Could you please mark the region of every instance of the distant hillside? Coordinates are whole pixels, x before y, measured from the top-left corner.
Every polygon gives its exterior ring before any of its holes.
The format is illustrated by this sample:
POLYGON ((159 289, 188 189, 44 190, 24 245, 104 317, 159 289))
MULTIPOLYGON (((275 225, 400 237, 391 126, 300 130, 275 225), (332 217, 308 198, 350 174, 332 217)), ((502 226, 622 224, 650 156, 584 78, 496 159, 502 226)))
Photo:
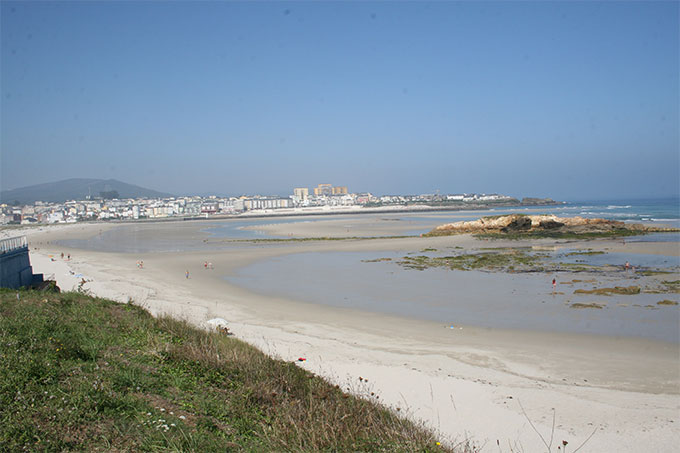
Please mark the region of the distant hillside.
POLYGON ((70 200, 85 200, 88 196, 111 198, 117 194, 117 198, 139 198, 146 197, 151 198, 172 196, 171 194, 160 192, 126 183, 113 179, 108 180, 76 178, 55 182, 36 185, 4 191, 0 192, 0 202, 10 204, 17 202, 21 204, 30 204, 36 201, 53 202, 64 202, 70 200))

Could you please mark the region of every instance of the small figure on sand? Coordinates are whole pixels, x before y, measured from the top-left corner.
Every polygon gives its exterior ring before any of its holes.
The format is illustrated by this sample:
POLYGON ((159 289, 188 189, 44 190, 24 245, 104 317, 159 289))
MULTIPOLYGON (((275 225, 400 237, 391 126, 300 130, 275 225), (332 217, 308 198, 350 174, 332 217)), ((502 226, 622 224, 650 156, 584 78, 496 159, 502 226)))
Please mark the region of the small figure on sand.
POLYGON ((185 273, 185 278, 188 279, 189 279, 189 272, 187 269, 185 273))
POLYGON ((556 290, 556 280, 554 277, 552 281, 553 294, 555 294, 556 290))
POLYGON ((69 260, 70 262, 71 258, 70 252, 67 256, 67 260, 69 260))
POLYGON ((204 269, 207 269, 208 267, 208 263, 206 260, 204 263, 204 269))
POLYGON ((62 251, 61 255, 61 259, 64 259, 64 254, 62 251))
POLYGON ((213 269, 213 264, 210 262, 207 263, 207 268, 209 269, 213 269))
POLYGON ((627 271, 631 269, 631 265, 627 260, 624 266, 624 270, 627 271))

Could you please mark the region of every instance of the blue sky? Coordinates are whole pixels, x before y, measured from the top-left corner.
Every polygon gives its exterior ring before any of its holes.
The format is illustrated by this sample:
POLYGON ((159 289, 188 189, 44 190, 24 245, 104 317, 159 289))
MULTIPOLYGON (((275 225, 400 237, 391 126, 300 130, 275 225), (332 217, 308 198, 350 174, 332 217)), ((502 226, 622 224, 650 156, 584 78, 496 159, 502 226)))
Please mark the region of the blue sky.
POLYGON ((679 194, 679 14, 677 2, 375 2, 115 2, 1 2, 1 188, 8 189, 75 177, 111 178, 177 194, 290 194, 293 187, 330 183, 372 193, 494 192, 517 196, 546 196, 566 200, 666 196, 679 194))

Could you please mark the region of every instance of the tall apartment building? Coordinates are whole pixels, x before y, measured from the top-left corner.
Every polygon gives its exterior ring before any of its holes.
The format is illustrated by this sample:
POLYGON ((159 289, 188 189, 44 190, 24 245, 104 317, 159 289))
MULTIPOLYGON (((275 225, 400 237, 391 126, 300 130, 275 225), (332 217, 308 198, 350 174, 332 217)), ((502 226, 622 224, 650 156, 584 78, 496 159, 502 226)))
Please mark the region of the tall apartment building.
POLYGON ((348 190, 346 186, 338 186, 332 188, 332 194, 335 195, 341 195, 348 194, 348 190))
POLYGON ((317 196, 328 196, 333 194, 333 186, 330 184, 318 184, 318 185, 314 190, 314 195, 317 196))
POLYGON ((306 188, 294 188, 294 198, 295 196, 298 200, 305 201, 309 196, 309 189, 305 187, 306 188))

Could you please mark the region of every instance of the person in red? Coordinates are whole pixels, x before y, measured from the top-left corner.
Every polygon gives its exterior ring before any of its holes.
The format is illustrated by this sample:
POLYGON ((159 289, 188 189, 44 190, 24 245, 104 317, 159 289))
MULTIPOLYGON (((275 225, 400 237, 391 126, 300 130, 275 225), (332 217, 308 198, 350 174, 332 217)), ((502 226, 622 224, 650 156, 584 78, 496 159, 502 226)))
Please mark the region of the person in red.
POLYGON ((553 294, 555 293, 556 289, 556 280, 557 279, 553 278, 552 283, 553 290, 553 294))

